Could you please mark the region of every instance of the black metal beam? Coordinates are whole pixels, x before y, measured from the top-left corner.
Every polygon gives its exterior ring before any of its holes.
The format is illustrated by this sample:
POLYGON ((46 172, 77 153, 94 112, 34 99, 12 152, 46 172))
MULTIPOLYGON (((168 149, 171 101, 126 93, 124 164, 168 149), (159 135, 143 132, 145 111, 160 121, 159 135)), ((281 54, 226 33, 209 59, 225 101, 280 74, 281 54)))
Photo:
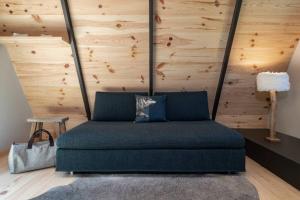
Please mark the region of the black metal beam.
POLYGON ((154 2, 153 0, 149 0, 149 92, 148 92, 150 96, 153 95, 153 91, 154 79, 153 77, 154 73, 153 68, 155 67, 153 66, 154 60, 154 52, 153 48, 154 32, 154 22, 153 24, 154 18, 154 2))
POLYGON ((74 59, 75 64, 78 78, 80 86, 81 92, 86 113, 88 120, 91 120, 91 113, 85 84, 82 71, 79 54, 78 51, 76 40, 73 27, 69 9, 68 0, 61 0, 61 3, 63 11, 65 22, 71 47, 72 51, 72 55, 74 59))
POLYGON ((233 15, 230 29, 227 42, 222 66, 218 84, 216 92, 215 97, 212 114, 212 119, 215 120, 218 108, 221 95, 224 81, 227 69, 233 42, 237 25, 242 4, 242 0, 236 0, 235 8, 234 11, 233 15))

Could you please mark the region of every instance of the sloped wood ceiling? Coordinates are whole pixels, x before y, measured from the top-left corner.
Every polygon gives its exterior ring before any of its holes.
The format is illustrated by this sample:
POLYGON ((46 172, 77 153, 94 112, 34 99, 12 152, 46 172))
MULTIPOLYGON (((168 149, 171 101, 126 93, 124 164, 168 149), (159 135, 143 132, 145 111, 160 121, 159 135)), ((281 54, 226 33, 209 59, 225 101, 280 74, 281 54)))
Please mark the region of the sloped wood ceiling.
MULTIPOLYGON (((33 110, 34 115, 70 115, 73 126, 85 120, 85 113, 69 45, 61 39, 67 40, 60 0, 0 0, 0 32, 2 36, 0 42, 7 45, 13 63, 27 97, 33 110), (30 37, 12 37, 12 32, 29 34, 30 37), (46 33, 55 37, 40 36, 46 33)), ((232 127, 258 128, 268 126, 269 97, 265 94, 257 93, 255 89, 255 77, 258 72, 267 70, 276 71, 286 71, 289 61, 300 36, 300 0, 244 0, 222 95, 217 120, 232 127)), ((78 45, 91 108, 93 108, 95 91, 147 91, 148 87, 148 0, 78 0, 69 2, 78 45)), ((156 0, 156 9, 155 22, 156 27, 155 56, 155 91, 192 91, 206 89, 209 94, 210 109, 212 106, 233 11, 235 0, 156 0)))
POLYGON ((73 127, 79 123, 86 121, 85 113, 75 68, 70 47, 70 46, 59 37, 29 37, 25 36, 13 37, 5 36, 7 37, 0 37, 0 43, 5 44, 16 72, 21 83, 24 92, 31 107, 32 111, 35 116, 69 116, 70 120, 67 124, 69 128, 73 127))
POLYGON ((96 91, 147 91, 148 87, 148 51, 149 47, 148 42, 148 1, 134 0, 127 1, 119 0, 110 0, 94 1, 79 0, 75 1, 69 1, 71 14, 83 70, 84 77, 87 87, 91 109, 93 110, 96 91))

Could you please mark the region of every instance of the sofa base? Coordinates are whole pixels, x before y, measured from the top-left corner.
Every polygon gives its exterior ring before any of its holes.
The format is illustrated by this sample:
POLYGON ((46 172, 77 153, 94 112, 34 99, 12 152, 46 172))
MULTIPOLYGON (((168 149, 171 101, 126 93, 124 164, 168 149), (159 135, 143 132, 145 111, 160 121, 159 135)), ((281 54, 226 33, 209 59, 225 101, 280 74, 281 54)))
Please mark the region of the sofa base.
POLYGON ((71 149, 58 149, 56 157, 56 171, 72 172, 117 173, 188 173, 223 173, 245 172, 245 149, 158 149, 136 150, 93 150, 71 149))

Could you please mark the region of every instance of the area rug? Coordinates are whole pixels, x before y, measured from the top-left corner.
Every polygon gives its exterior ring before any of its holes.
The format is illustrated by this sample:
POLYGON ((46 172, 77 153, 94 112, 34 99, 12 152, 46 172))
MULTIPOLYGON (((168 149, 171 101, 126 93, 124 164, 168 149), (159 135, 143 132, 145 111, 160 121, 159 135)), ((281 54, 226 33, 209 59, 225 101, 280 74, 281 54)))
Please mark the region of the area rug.
POLYGON ((33 200, 259 200, 258 194, 255 188, 244 176, 238 175, 100 175, 102 176, 90 177, 80 177, 73 183, 69 185, 56 187, 37 197, 33 200))

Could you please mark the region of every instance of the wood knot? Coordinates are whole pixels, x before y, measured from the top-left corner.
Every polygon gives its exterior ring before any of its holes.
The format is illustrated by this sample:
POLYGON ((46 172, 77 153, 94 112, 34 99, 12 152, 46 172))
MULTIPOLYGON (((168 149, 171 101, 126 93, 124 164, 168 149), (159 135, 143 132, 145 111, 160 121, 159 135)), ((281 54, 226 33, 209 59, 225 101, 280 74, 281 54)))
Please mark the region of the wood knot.
POLYGON ((164 67, 166 63, 162 62, 163 63, 159 63, 156 68, 159 69, 163 68, 164 67))
POLYGON ((216 7, 219 7, 220 6, 220 2, 217 0, 214 2, 214 3, 216 7))
POLYGON ((156 14, 155 17, 155 21, 156 19, 157 24, 161 24, 162 21, 159 15, 156 14))

